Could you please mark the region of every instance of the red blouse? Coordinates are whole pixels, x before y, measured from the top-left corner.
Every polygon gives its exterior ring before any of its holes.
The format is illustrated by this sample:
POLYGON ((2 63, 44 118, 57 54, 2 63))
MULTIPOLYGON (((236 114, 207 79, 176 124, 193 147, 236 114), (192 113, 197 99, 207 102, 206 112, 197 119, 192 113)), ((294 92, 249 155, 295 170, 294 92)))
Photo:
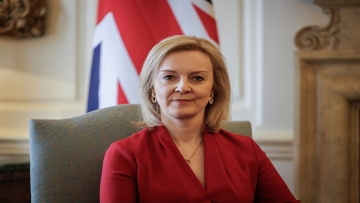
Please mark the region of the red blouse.
POLYGON ((241 136, 222 130, 217 133, 204 132, 204 168, 205 188, 200 182, 180 153, 165 127, 161 126, 150 131, 145 129, 129 137, 111 144, 105 155, 101 180, 100 195, 100 203, 113 203, 152 202, 191 203, 230 202, 245 203, 259 202, 274 203, 287 202, 291 203, 300 202, 296 200, 266 155, 252 139, 245 136, 241 136))

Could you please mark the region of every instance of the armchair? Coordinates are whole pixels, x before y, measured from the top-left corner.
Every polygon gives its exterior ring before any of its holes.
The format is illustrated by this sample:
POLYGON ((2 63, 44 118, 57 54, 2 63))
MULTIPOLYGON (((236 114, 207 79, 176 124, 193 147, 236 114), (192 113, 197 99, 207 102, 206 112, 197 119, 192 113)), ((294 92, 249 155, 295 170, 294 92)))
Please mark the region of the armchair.
MULTIPOLYGON (((105 152, 111 143, 135 133, 138 129, 131 124, 131 121, 138 121, 140 118, 140 109, 139 105, 129 104, 110 107, 98 110, 73 118, 56 120, 38 119, 34 119, 30 120, 29 133, 30 131, 30 168, 31 190, 31 198, 33 203, 45 202, 48 203, 60 203, 69 202, 84 203, 99 202, 99 193, 102 164, 105 152)), ((224 121, 223 128, 235 133, 251 136, 251 127, 249 122, 224 121)))

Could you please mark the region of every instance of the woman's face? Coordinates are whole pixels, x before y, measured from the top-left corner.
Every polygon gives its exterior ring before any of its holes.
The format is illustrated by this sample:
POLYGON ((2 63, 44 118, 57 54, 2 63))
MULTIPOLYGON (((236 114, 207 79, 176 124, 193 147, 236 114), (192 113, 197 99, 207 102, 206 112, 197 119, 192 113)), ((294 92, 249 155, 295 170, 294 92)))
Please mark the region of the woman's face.
POLYGON ((162 63, 160 64, 158 73, 154 79, 154 87, 152 91, 155 93, 157 101, 160 107, 161 115, 161 119, 164 123, 167 120, 187 119, 191 118, 204 119, 205 108, 208 103, 209 98, 211 94, 214 80, 211 60, 207 55, 200 51, 181 51, 172 53, 165 57, 162 63))

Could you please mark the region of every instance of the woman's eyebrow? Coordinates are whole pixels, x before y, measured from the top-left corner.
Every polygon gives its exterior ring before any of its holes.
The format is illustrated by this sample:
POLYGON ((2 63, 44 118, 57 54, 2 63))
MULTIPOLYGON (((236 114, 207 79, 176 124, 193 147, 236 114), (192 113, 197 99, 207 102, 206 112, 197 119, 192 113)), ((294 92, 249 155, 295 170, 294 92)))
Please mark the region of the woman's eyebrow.
POLYGON ((158 72, 169 72, 176 73, 178 71, 168 70, 164 69, 166 70, 161 70, 158 72))
POLYGON ((190 73, 194 74, 203 73, 208 73, 208 71, 202 70, 200 71, 196 71, 190 73))
MULTIPOLYGON (((208 73, 208 71, 202 70, 198 71, 191 72, 191 74, 206 73, 208 73)), ((171 70, 161 70, 158 72, 164 72, 177 73, 177 71, 171 70)))

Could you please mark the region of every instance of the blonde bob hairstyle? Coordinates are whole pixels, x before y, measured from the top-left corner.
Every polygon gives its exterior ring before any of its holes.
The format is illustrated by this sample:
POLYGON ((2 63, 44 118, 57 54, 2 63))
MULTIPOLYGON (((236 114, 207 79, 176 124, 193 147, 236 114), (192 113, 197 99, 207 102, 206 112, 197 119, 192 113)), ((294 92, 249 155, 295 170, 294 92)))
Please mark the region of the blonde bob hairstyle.
POLYGON ((200 51, 208 55, 211 61, 212 65, 214 79, 213 90, 214 95, 213 98, 213 104, 209 104, 206 106, 204 120, 207 130, 214 133, 220 131, 222 121, 227 117, 229 108, 231 90, 230 89, 230 83, 226 65, 223 57, 218 48, 212 43, 206 39, 181 35, 177 35, 165 39, 161 41, 152 48, 147 57, 143 65, 140 75, 141 108, 142 118, 143 119, 140 123, 144 127, 149 127, 150 129, 156 126, 162 125, 160 118, 160 108, 158 104, 151 101, 151 94, 154 83, 154 79, 158 73, 158 69, 165 57, 172 53, 181 51, 196 50, 200 51))

